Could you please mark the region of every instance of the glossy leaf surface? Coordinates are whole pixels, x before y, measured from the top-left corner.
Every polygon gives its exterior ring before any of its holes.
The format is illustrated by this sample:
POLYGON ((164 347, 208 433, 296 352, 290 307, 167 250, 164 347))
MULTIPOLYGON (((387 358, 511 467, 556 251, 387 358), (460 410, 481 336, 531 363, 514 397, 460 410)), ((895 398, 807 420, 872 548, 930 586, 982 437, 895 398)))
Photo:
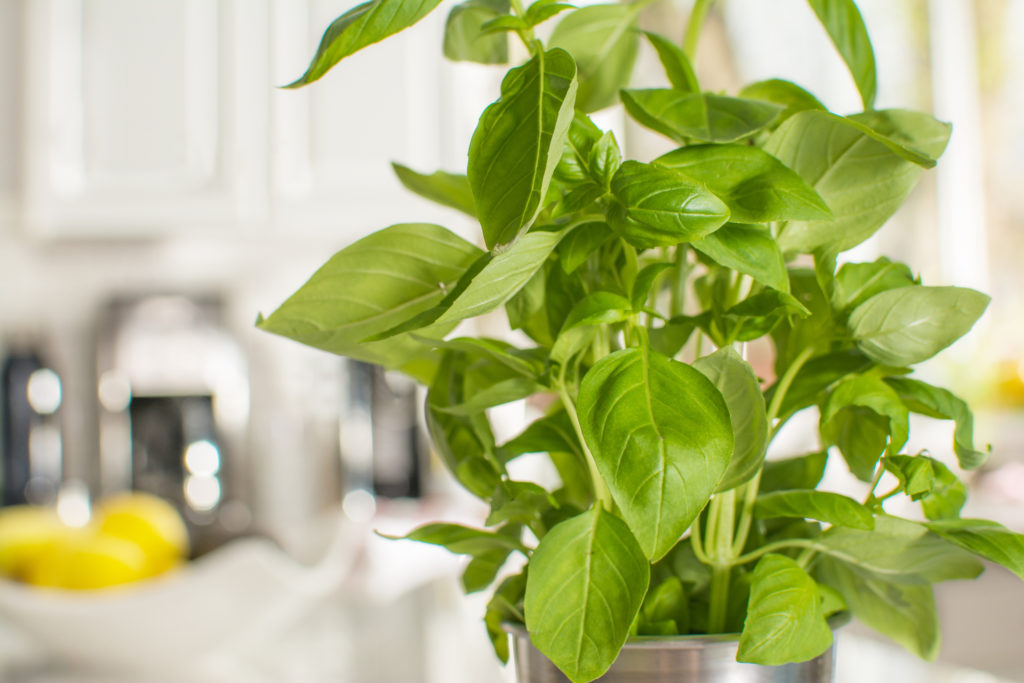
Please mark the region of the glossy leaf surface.
POLYGON ((319 79, 342 59, 371 44, 375 43, 416 23, 440 4, 440 0, 373 0, 353 7, 334 21, 328 28, 322 38, 313 60, 304 75, 286 87, 294 88, 309 84, 319 79))
POLYGON ((1024 534, 1012 532, 997 522, 974 519, 934 521, 927 525, 929 529, 948 541, 975 554, 1005 567, 1024 580, 1024 534))
POLYGON ((612 179, 611 190, 621 204, 621 214, 610 226, 619 234, 638 248, 673 245, 705 237, 728 221, 729 211, 725 204, 701 184, 671 169, 627 160, 612 179))
POLYGON ((733 435, 727 406, 719 391, 701 372, 642 347, 622 350, 600 360, 585 375, 579 391, 579 414, 584 436, 602 476, 646 556, 656 561, 678 541, 714 492, 726 470, 733 447, 733 435))
POLYGON ((666 89, 622 90, 621 97, 628 113, 641 124, 678 142, 683 143, 692 140, 703 142, 734 142, 749 136, 766 127, 780 114, 783 108, 767 102, 702 93, 688 93, 666 89))
POLYGON ((718 490, 723 491, 736 487, 753 477, 762 465, 768 440, 768 425, 764 400, 757 377, 752 367, 731 347, 726 347, 694 361, 693 366, 712 382, 723 396, 728 410, 732 427, 734 447, 726 473, 719 484, 718 490))
POLYGON ((837 445, 855 475, 865 481, 870 481, 876 464, 883 451, 895 455, 905 444, 909 434, 909 417, 907 409, 896 393, 881 379, 872 375, 859 375, 843 379, 828 396, 821 413, 821 433, 826 442, 837 445), (865 410, 869 411, 884 420, 881 440, 866 440, 864 436, 865 410))
POLYGON ((831 647, 833 638, 822 609, 821 595, 814 580, 791 558, 775 554, 767 554, 758 561, 751 579, 751 590, 745 623, 740 638, 737 660, 762 665, 778 665, 812 659, 831 647))
POLYGON ((599 506, 559 524, 546 534, 532 555, 526 589, 525 608, 526 625, 534 645, 575 683, 591 681, 605 673, 617 656, 629 633, 630 627, 644 599, 650 576, 647 560, 626 525, 616 517, 599 506))
POLYGON ((831 218, 831 211, 817 192, 798 174, 764 151, 747 145, 732 144, 728 145, 693 145, 680 148, 657 158, 654 163, 675 169, 704 184, 726 203, 730 210, 732 221, 740 223, 761 223, 785 220, 817 220, 831 218))
POLYGON ((988 296, 967 288, 910 286, 887 290, 872 297, 852 311, 849 320, 849 328, 858 347, 869 357, 879 363, 896 367, 910 365, 926 360, 951 344, 965 334, 983 313, 990 300, 988 296))
POLYGON ((750 276, 755 280, 769 287, 785 292, 789 292, 789 280, 782 251, 768 229, 764 226, 728 223, 716 231, 692 243, 693 247, 719 264, 750 276))
POLYGON ((811 490, 785 490, 760 495, 757 500, 755 514, 762 518, 780 517, 809 518, 835 525, 867 530, 874 529, 874 519, 870 511, 862 505, 849 497, 830 492, 811 490))
POLYGON ((535 220, 555 168, 559 161, 572 117, 577 87, 575 63, 567 52, 555 49, 537 55, 527 63, 510 71, 502 82, 500 99, 485 110, 472 137, 469 150, 468 176, 486 243, 489 248, 512 241, 535 220))

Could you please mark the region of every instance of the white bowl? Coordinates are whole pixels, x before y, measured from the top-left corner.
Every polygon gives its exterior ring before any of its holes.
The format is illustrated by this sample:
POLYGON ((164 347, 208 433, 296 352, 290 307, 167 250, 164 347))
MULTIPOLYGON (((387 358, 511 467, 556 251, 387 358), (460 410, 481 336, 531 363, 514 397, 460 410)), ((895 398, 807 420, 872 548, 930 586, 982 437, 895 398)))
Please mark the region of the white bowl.
POLYGON ((320 600, 338 590, 352 564, 355 551, 349 529, 341 520, 316 565, 308 566, 294 560, 271 541, 255 538, 238 539, 166 575, 134 584, 91 592, 51 590, 0 580, 0 618, 36 641, 47 658, 80 668, 177 671, 202 668, 209 660, 254 646, 294 623, 320 600))

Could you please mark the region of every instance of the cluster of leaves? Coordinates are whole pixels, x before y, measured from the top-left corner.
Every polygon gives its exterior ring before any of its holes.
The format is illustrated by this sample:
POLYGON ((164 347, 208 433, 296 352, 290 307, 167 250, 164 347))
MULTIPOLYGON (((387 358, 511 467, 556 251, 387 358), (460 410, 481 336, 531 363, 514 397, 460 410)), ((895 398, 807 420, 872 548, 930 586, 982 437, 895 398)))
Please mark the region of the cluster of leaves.
MULTIPOLYGON (((642 2, 575 7, 552 1, 468 0, 450 10, 443 47, 449 59, 505 64, 510 33, 522 38, 530 58, 507 71, 499 98, 484 111, 471 141, 466 175, 394 168, 408 189, 468 214, 480 223, 485 250, 434 224, 403 224, 385 228, 340 251, 260 327, 314 346, 402 371, 429 386, 425 417, 438 454, 461 485, 491 506, 483 528, 433 523, 406 536, 471 557, 462 578, 467 592, 492 588, 512 554, 525 555, 527 568, 497 584, 484 619, 500 658, 509 657, 505 622, 524 622, 534 644, 576 683, 603 675, 630 636, 738 632, 740 660, 770 665, 813 658, 831 646, 830 614, 845 610, 927 659, 939 646, 932 583, 978 575, 982 556, 1024 576, 1024 539, 989 521, 959 519, 966 489, 948 466, 926 454, 904 454, 910 412, 955 422, 954 450, 963 469, 979 467, 987 454, 974 448, 971 413, 961 399, 907 374, 971 329, 989 298, 968 288, 923 286, 906 265, 885 259, 837 266, 837 255, 870 237, 892 215, 945 147, 951 128, 923 113, 873 109, 876 67, 864 25, 852 0, 808 0, 855 77, 866 111, 846 117, 829 112, 813 95, 785 80, 758 81, 732 96, 702 90, 687 51, 665 37, 637 29, 642 2), (619 101, 637 122, 672 139, 679 148, 649 163, 623 159, 614 136, 596 127, 587 114, 619 101), (813 406, 820 411, 821 452, 765 463, 768 443, 790 417, 813 406), (539 394, 557 396, 548 412, 507 443, 496 443, 487 409, 539 394), (461 321, 501 309, 532 343, 523 349, 500 339, 448 336, 461 321), (507 464, 524 453, 548 453, 562 480, 554 491, 510 477, 507 464), (830 453, 871 486, 865 502, 816 488, 830 453), (664 66, 669 88, 627 89, 640 41, 649 41, 664 66), (765 387, 735 347, 756 340, 774 345, 776 379, 765 387), (920 502, 925 523, 887 515, 883 502, 899 494, 920 502), (534 25, 558 18, 546 46, 534 36, 534 25), (885 472, 898 483, 888 494, 875 492, 885 472)), ((413 24, 439 4, 437 0, 371 0, 333 22, 300 85, 314 81, 345 56, 413 24)))

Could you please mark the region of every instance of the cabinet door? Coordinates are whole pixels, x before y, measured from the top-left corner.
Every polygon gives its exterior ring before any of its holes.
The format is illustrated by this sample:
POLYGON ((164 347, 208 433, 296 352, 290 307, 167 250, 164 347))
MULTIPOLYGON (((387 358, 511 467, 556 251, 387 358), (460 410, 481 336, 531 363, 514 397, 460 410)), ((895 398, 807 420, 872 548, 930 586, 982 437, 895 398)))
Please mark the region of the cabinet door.
POLYGON ((27 223, 43 234, 76 237, 124 235, 134 237, 224 227, 262 210, 259 173, 265 173, 265 130, 260 130, 260 106, 246 106, 253 72, 266 67, 258 55, 265 46, 267 1, 263 0, 34 0, 25 4, 28 30, 26 70, 28 126, 25 201, 27 223))
POLYGON ((21 0, 0 0, 0 93, 7 93, 6 97, 0 97, 0 239, 13 230, 20 184, 19 179, 21 116, 20 108, 22 100, 20 71, 22 64, 20 59, 21 49, 21 0))
MULTIPOLYGON (((275 223, 281 231, 335 234, 347 240, 397 222, 437 222, 455 229, 461 220, 456 212, 436 207, 405 191, 395 178, 389 162, 395 161, 427 174, 442 167, 453 172, 465 172, 465 146, 452 158, 448 151, 464 142, 456 139, 453 122, 442 119, 442 104, 449 81, 440 48, 448 5, 444 4, 416 25, 345 59, 318 82, 297 90, 276 90, 271 96, 272 141, 272 188, 275 223)), ((271 27, 274 84, 288 84, 303 74, 328 24, 356 3, 352 0, 273 0, 271 27)))

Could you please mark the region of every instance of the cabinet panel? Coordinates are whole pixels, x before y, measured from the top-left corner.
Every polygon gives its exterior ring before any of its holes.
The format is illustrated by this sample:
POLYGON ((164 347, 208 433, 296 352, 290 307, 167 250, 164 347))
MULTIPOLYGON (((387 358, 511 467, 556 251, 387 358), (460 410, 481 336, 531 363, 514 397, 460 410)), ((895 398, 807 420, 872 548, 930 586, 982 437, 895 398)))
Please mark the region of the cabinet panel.
POLYGON ((240 60, 235 50, 249 39, 241 32, 266 15, 264 2, 193 0, 36 0, 28 4, 28 111, 31 124, 26 195, 28 220, 44 233, 77 236, 129 234, 137 236, 210 225, 226 225, 238 216, 246 174, 260 171, 238 163, 239 149, 258 142, 260 132, 238 120, 246 108, 237 96, 246 69, 259 68, 260 60, 240 60))
MULTIPOLYGON (((447 6, 443 5, 417 25, 349 57, 314 85, 296 90, 278 90, 271 95, 273 130, 272 182, 276 222, 283 231, 330 231, 352 238, 394 222, 427 219, 451 226, 460 220, 455 213, 428 204, 404 191, 394 178, 389 162, 397 161, 426 173, 438 169, 443 159, 442 149, 448 136, 446 122, 441 120, 441 101, 438 96, 444 68, 440 47, 447 6)), ((330 22, 356 3, 336 0, 274 0, 272 7, 273 78, 276 84, 290 83, 302 74, 330 22)))
POLYGON ((9 232, 14 219, 16 202, 20 185, 19 179, 21 118, 20 109, 22 100, 20 71, 22 64, 20 59, 21 43, 21 0, 0 0, 0 92, 7 95, 0 98, 0 233, 9 232))

